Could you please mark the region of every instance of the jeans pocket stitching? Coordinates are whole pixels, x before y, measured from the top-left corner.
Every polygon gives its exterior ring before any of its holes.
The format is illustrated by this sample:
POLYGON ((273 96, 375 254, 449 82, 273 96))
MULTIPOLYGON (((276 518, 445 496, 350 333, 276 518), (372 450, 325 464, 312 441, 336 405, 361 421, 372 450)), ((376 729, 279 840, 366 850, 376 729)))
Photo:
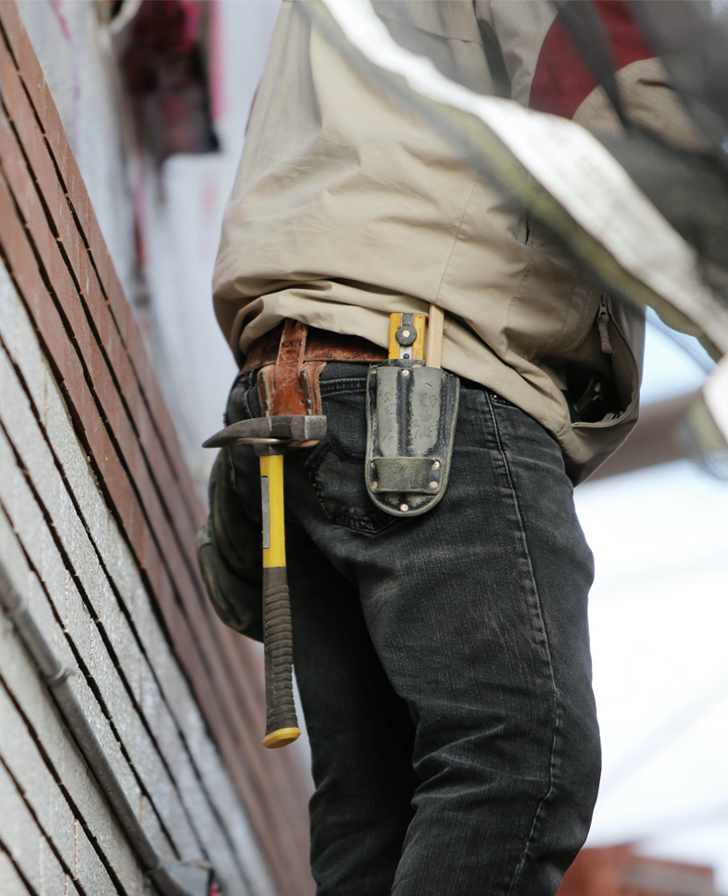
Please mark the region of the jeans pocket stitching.
MULTIPOLYGON (((357 516, 335 507, 329 499, 323 494, 321 482, 319 475, 322 466, 329 454, 333 454, 343 460, 354 461, 351 457, 346 456, 342 458, 334 449, 330 439, 326 439, 312 450, 312 454, 304 459, 303 466, 309 481, 315 492, 318 503, 329 521, 333 523, 367 535, 376 535, 399 521, 394 517, 389 518, 379 512, 372 503, 370 512, 357 516)), ((362 488, 364 480, 363 461, 360 467, 362 488)), ((368 496, 363 488, 363 497, 369 503, 368 496)))

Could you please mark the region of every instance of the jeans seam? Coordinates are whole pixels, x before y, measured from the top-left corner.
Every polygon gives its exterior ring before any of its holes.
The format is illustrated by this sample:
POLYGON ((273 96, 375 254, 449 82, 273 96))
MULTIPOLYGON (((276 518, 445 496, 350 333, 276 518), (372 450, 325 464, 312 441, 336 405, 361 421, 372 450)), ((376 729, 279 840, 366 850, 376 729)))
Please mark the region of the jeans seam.
POLYGON ((320 380, 319 383, 320 390, 322 395, 355 394, 361 394, 366 392, 366 377, 351 377, 326 380, 320 380))
POLYGON ((560 727, 561 711, 554 674, 552 658, 537 585, 528 547, 528 542, 517 492, 514 485, 509 463, 503 444, 496 416, 493 410, 490 397, 486 395, 490 415, 497 447, 502 460, 516 511, 522 542, 525 550, 539 623, 543 635, 546 656, 554 701, 554 716, 549 761, 549 772, 548 787, 539 801, 535 811, 520 861, 514 871, 506 896, 513 894, 517 880, 524 866, 546 803, 555 790, 555 784, 557 757, 557 740, 560 727))
POLYGON ((550 756, 549 771, 549 786, 546 792, 540 800, 534 815, 521 859, 515 871, 506 896, 511 896, 518 878, 525 864, 531 844, 534 842, 539 824, 541 820, 545 806, 556 789, 555 786, 557 759, 557 742, 560 731, 562 713, 557 691, 556 693, 555 704, 555 714, 550 756))

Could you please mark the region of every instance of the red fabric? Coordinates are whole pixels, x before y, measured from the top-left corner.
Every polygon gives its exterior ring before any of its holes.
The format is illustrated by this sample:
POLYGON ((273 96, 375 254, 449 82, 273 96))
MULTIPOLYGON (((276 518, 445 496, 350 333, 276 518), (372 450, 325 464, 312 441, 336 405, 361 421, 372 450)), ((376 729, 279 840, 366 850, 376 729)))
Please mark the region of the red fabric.
POLYGON ((202 153, 216 150, 218 146, 211 119, 209 90, 202 46, 205 36, 203 32, 203 5, 201 0, 145 0, 132 21, 127 46, 121 58, 121 66, 127 85, 134 99, 139 127, 159 163, 173 153, 202 153))
MULTIPOLYGON (((529 102, 531 108, 571 119, 583 101, 598 86, 575 48, 558 15, 549 29, 542 45, 534 74, 529 102)), ((624 0, 596 0, 595 4, 607 33, 615 65, 618 70, 638 60, 652 58, 655 54, 644 41, 638 29, 632 20, 624 0)))

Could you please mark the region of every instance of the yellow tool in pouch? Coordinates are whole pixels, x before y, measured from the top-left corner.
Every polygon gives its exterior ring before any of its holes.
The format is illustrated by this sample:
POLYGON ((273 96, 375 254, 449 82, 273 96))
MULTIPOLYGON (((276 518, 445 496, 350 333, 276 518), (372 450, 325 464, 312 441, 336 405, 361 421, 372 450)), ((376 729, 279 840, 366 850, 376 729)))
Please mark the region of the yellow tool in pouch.
POLYGON ((424 360, 426 315, 420 313, 416 314, 410 313, 392 313, 390 317, 389 346, 389 359, 424 360))

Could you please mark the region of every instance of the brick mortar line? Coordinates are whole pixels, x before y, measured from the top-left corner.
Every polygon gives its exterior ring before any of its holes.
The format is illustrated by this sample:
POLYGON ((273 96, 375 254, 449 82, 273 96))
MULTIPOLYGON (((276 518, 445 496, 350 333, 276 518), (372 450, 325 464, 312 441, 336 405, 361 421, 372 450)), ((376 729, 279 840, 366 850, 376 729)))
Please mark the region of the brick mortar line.
MULTIPOLYGON (((220 744, 221 752, 233 773, 233 777, 242 795, 255 796, 253 804, 248 803, 247 808, 249 816, 257 833, 259 843, 273 868, 278 868, 276 876, 281 884, 288 877, 280 866, 280 858, 277 849, 273 849, 272 836, 279 845, 284 845, 279 839, 281 829, 275 811, 271 817, 271 799, 264 796, 268 791, 270 783, 256 758, 251 774, 240 765, 239 750, 232 745, 239 739, 244 745, 250 738, 249 732, 245 729, 236 731, 236 725, 228 729, 225 725, 223 730, 227 731, 232 752, 225 745, 227 738, 223 737, 220 744)), ((66 402, 76 422, 77 435, 85 445, 86 453, 91 457, 91 464, 98 474, 102 473, 95 462, 95 453, 84 437, 85 427, 75 408, 75 403, 66 385, 66 402)), ((139 571, 144 585, 150 594, 155 594, 156 590, 149 578, 145 568, 141 567, 139 571)), ((45 352, 52 366, 55 367, 57 380, 64 381, 63 373, 53 361, 54 356, 46 347, 45 352)), ((12 273, 10 274, 19 296, 24 296, 25 292, 12 273)), ((296 840, 285 837, 294 855, 301 855, 295 845, 296 840)), ((127 533, 127 527, 118 517, 118 511, 114 509, 112 511, 123 533, 127 533)), ((201 666, 206 668, 206 653, 200 651, 201 666)), ((32 309, 28 307, 27 302, 22 300, 32 320, 36 317, 32 309)), ((109 499, 111 508, 117 507, 107 490, 101 487, 109 499)), ((36 327, 38 337, 42 345, 46 344, 41 330, 36 327)), ((191 678, 192 693, 197 693, 196 678, 191 678)), ((222 705, 216 701, 223 720, 227 717, 222 705)), ((215 730, 215 722, 207 718, 208 730, 215 730)), ((134 546, 126 537, 133 555, 138 558, 138 554, 134 546)), ((196 650, 200 649, 190 631, 191 640, 196 650)), ((252 759, 254 755, 249 749, 246 754, 248 759, 252 759)), ((103 483, 104 479, 103 475, 97 475, 97 480, 103 483)), ((205 708, 207 703, 203 701, 197 705, 205 708)), ((166 573, 168 581, 172 581, 167 568, 166 573)), ((178 656, 182 655, 175 649, 173 644, 173 650, 178 656)), ((182 613, 182 618, 186 620, 186 613, 182 613)), ((8 270, 12 271, 12 266, 8 264, 8 270)), ((161 625, 167 630, 163 620, 161 625)), ((212 735, 212 741, 218 740, 212 735)), ((174 594, 177 590, 172 585, 174 594)), ((189 672, 185 670, 189 677, 189 672)))
MULTIPOLYGON (((108 421, 108 417, 104 412, 87 363, 75 337, 70 335, 68 329, 71 325, 66 312, 57 296, 46 267, 32 238, 32 233, 26 226, 25 231, 29 246, 36 260, 41 277, 61 319, 65 324, 67 337, 76 348, 76 354, 86 381, 89 392, 116 454, 120 465, 126 474, 139 507, 146 522, 162 563, 171 582, 176 582, 174 590, 178 606, 188 619, 193 634, 197 631, 190 618, 186 602, 179 599, 185 589, 170 568, 167 558, 167 551, 162 549, 160 538, 166 532, 152 522, 147 502, 143 500, 138 483, 127 462, 127 455, 108 421)), ((204 615, 211 617, 196 567, 192 565, 189 556, 180 543, 179 533, 171 524, 164 507, 160 502, 162 514, 167 517, 167 529, 183 562, 188 575, 188 582, 204 615)), ((218 657, 232 674, 236 671, 243 673, 242 682, 247 685, 247 669, 241 666, 237 655, 231 655, 227 648, 218 657)), ((238 687, 232 690, 236 702, 246 718, 250 716, 248 703, 252 700, 254 706, 258 702, 248 693, 246 697, 238 687)), ((24 216, 6 182, 6 189, 18 217, 23 222, 24 216)), ((207 657, 207 652, 198 639, 198 646, 203 657, 207 657)), ((138 557, 138 551, 132 542, 132 549, 138 557)), ((98 475, 99 482, 104 482, 104 476, 98 475)), ((208 665, 207 672, 212 673, 208 665)), ((166 620, 162 620, 166 628, 166 620)))
MULTIPOLYGON (((160 484, 158 475, 148 453, 148 449, 141 438, 137 424, 99 331, 96 320, 87 302, 51 215, 44 195, 35 180, 36 194, 54 242, 71 279, 91 334, 99 350, 117 396, 137 442, 152 486, 156 494, 162 514, 166 517, 167 523, 188 568, 194 579, 195 569, 191 555, 192 537, 195 531, 195 524, 186 504, 188 531, 183 534, 178 527, 179 523, 169 507, 169 496, 165 496, 165 489, 160 484)), ((5 172, 6 186, 15 206, 17 215, 24 223, 41 274, 50 292, 52 287, 48 266, 34 236, 34 229, 19 204, 20 200, 5 172)), ((121 448, 121 444, 110 423, 110 417, 97 390, 92 388, 101 417, 112 439, 121 448)), ((16 128, 8 115, 8 122, 13 132, 19 150, 31 175, 33 170, 16 128)), ((93 386, 88 369, 89 362, 79 344, 71 337, 82 365, 86 371, 89 385, 93 386)), ((71 324, 60 300, 56 299, 56 306, 69 329, 71 324)), ((8 113, 4 103, 0 99, 0 106, 8 113)), ((140 503, 144 504, 141 495, 137 492, 140 503)), ((173 475, 173 483, 179 485, 173 475)), ((5 169, 0 162, 0 169, 5 169)))
MULTIPOLYGON (((31 896, 41 896, 36 889, 30 882, 25 874, 13 856, 10 850, 0 836, 0 852, 6 855, 10 863, 23 884, 30 895, 31 896)), ((71 877, 72 883, 74 879, 71 877)))
MULTIPOLYGON (((195 602, 205 616, 205 603, 200 581, 188 563, 184 562, 184 567, 188 575, 188 579, 181 579, 171 570, 166 552, 160 542, 160 531, 149 518, 149 512, 141 497, 136 479, 129 467, 126 456, 113 432, 109 427, 92 380, 91 374, 75 339, 64 325, 64 335, 75 349, 75 355, 80 365, 86 388, 116 457, 117 462, 126 478, 153 542, 161 564, 172 587, 178 609, 186 618, 208 674, 215 676, 207 661, 208 654, 198 636, 182 594, 194 595, 195 602)), ((39 269, 39 275, 63 324, 69 322, 39 257, 33 241, 29 238, 28 245, 33 254, 39 269)), ((99 483, 108 498, 118 523, 124 531, 128 531, 128 527, 114 497, 104 486, 105 478, 98 466, 91 445, 87 445, 87 452, 99 483)), ((70 392, 66 392, 70 412, 80 423, 79 429, 84 433, 87 429, 70 392)), ((4 187, 13 205, 21 227, 22 218, 2 174, 2 166, 0 162, 0 187, 4 187)), ((129 545, 142 570, 145 566, 140 555, 140 548, 129 535, 129 545)), ((162 626, 167 630, 167 624, 159 607, 155 604, 162 626)), ((185 557, 173 535, 173 540, 181 557, 185 562, 185 557)), ((24 296, 24 291, 11 275, 19 294, 24 296)), ((237 690, 233 690, 235 697, 234 703, 238 703, 240 695, 237 690)), ((0 257, 7 261, 4 251, 0 247, 0 257)), ((149 581, 149 590, 153 595, 156 590, 149 581)), ((247 716, 246 708, 243 702, 240 707, 247 716)), ((23 228, 25 235, 30 237, 27 228, 23 228)), ((46 354, 52 358, 53 354, 46 349, 46 354)), ((77 433, 82 442, 86 441, 82 435, 77 433)), ((7 264, 9 271, 14 267, 7 264)))
MULTIPOLYGON (((245 881, 246 875, 236 848, 229 835, 224 820, 213 801, 208 787, 202 778, 186 737, 180 726, 137 630, 130 613, 94 539, 81 508, 41 420, 24 376, 13 359, 0 333, 0 346, 5 352, 28 402, 41 434, 48 447, 51 457, 74 509, 85 530, 100 567, 116 600, 117 605, 126 618, 137 646, 146 663, 161 699, 174 722, 175 730, 190 762, 191 767, 212 814, 218 823, 225 839, 234 862, 245 881)), ((63 548, 58 546, 58 535, 51 522, 51 533, 66 568, 71 574, 80 596, 98 630, 109 657, 116 668, 133 707, 153 745, 177 793, 185 815, 204 856, 209 859, 205 846, 200 840, 190 813, 182 797, 182 790, 161 749, 158 741, 141 709, 101 619, 97 615, 78 576, 72 571, 75 567, 63 548)), ((46 520, 50 521, 51 517, 30 481, 30 470, 24 475, 46 520)), ((14 445, 0 417, 0 427, 14 451, 14 445)), ((104 704, 99 700, 103 713, 112 723, 104 704)), ((154 812, 158 815, 154 802, 150 799, 154 812)), ((130 757, 125 757, 132 764, 130 757)))
MULTIPOLYGON (((178 486, 184 502, 187 515, 193 525, 203 506, 194 492, 192 501, 177 464, 170 454, 166 438, 160 431, 132 354, 127 345, 97 266, 94 254, 79 218, 41 119, 26 86, 23 70, 18 67, 0 20, 0 29, 3 33, 6 45, 15 65, 15 69, 30 109, 38 125, 41 138, 48 152, 49 159, 54 168, 77 232, 77 236, 86 251, 104 302, 134 375, 142 401, 173 479, 178 486)), ((35 167, 26 151, 25 144, 14 125, 14 116, 6 108, 6 114, 19 148, 31 173, 34 186, 39 197, 52 234, 80 297, 87 319, 101 349, 134 431, 139 436, 134 416, 131 412, 116 378, 116 371, 105 350, 105 341, 99 338, 96 317, 83 298, 84 292, 81 288, 75 269, 66 251, 51 211, 48 207, 39 180, 34 176, 35 167)), ((150 462, 144 453, 150 469, 151 478, 155 480, 150 462)), ((185 479, 189 477, 189 470, 184 466, 185 479)))
MULTIPOLYGON (((80 672, 99 707, 139 788, 141 795, 146 797, 176 858, 180 859, 175 841, 146 786, 141 779, 113 720, 113 716, 94 678, 70 635, 65 629, 46 586, 23 541, 15 529, 10 514, 0 498, 0 511, 14 531, 18 543, 30 570, 35 574, 55 620, 63 634, 80 672)), ((1 419, 0 428, 16 457, 16 462, 40 510, 47 522, 50 533, 66 570, 71 574, 82 601, 89 612, 93 621, 98 623, 81 583, 76 575, 69 566, 69 560, 59 540, 49 514, 36 491, 25 468, 17 461, 21 461, 1 419)), ((102 625, 96 625, 102 636, 102 641, 106 644, 102 625)), ((132 699, 132 706, 136 702, 132 699)))
MULTIPOLYGON (((0 764, 8 775, 42 836, 61 867, 64 874, 70 877, 76 889, 80 896, 89 896, 78 878, 74 878, 73 873, 57 847, 49 832, 47 832, 41 823, 34 808, 25 798, 25 794, 19 782, 5 761, 4 757, 0 754, 0 764)), ((13 703, 17 705, 1 676, 0 681, 13 703)), ((112 883, 116 884, 112 877, 112 883)))

